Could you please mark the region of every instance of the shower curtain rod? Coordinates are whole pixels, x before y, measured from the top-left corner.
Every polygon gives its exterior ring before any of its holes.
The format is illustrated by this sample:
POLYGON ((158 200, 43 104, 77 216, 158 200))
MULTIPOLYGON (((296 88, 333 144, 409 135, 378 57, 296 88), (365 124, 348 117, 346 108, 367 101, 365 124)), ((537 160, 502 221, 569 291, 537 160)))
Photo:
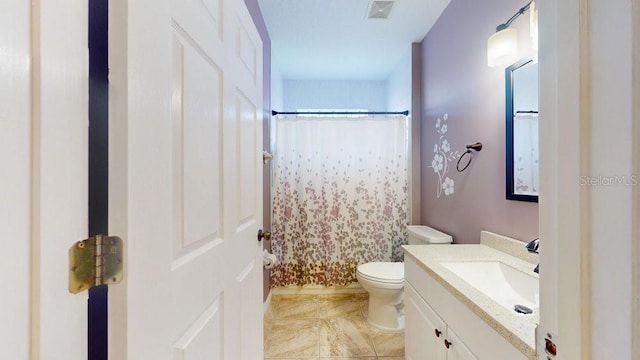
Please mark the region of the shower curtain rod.
POLYGON ((281 115, 401 115, 408 116, 409 112, 408 110, 395 112, 361 112, 357 111, 351 112, 308 112, 281 112, 272 110, 272 116, 281 115))

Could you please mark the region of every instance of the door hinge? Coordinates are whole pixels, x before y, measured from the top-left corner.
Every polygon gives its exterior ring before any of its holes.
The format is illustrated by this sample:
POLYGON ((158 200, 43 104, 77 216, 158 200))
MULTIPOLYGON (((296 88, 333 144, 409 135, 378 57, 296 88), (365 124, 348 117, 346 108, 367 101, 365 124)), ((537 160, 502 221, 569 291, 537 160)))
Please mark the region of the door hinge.
POLYGON ((69 292, 75 294, 99 285, 119 283, 123 278, 123 242, 119 237, 113 236, 96 235, 96 236, 77 242, 69 249, 69 292))

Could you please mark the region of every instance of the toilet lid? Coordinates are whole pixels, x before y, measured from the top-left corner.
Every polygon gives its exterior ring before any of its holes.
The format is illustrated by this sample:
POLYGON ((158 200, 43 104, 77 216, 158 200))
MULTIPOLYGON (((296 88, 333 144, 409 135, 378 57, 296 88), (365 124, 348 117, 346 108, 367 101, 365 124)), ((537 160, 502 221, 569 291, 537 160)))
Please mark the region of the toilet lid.
POLYGON ((357 271, 364 276, 380 282, 393 282, 395 283, 404 281, 404 264, 401 262, 371 262, 369 263, 362 264, 357 267, 357 271))

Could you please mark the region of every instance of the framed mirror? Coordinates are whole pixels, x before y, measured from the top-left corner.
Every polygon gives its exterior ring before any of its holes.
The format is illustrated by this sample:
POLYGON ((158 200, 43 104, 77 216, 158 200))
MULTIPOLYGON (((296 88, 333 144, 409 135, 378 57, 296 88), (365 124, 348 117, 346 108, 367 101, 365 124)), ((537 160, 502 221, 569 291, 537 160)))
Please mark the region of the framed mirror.
POLYGON ((506 198, 510 200, 516 200, 534 202, 538 202, 538 165, 539 161, 538 140, 538 64, 531 59, 524 59, 505 69, 506 109, 506 198))

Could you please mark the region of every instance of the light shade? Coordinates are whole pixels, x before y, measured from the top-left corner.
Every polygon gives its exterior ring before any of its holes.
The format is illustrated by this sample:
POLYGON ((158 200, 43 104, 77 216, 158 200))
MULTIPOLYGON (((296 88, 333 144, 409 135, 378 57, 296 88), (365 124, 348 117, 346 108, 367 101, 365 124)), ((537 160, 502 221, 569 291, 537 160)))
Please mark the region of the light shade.
POLYGON ((532 41, 532 47, 537 58, 538 44, 538 12, 535 1, 532 1, 530 5, 530 34, 532 41))
POLYGON ((487 59, 489 67, 505 67, 513 64, 518 58, 518 36, 516 28, 507 28, 497 32, 490 37, 487 42, 487 59))

